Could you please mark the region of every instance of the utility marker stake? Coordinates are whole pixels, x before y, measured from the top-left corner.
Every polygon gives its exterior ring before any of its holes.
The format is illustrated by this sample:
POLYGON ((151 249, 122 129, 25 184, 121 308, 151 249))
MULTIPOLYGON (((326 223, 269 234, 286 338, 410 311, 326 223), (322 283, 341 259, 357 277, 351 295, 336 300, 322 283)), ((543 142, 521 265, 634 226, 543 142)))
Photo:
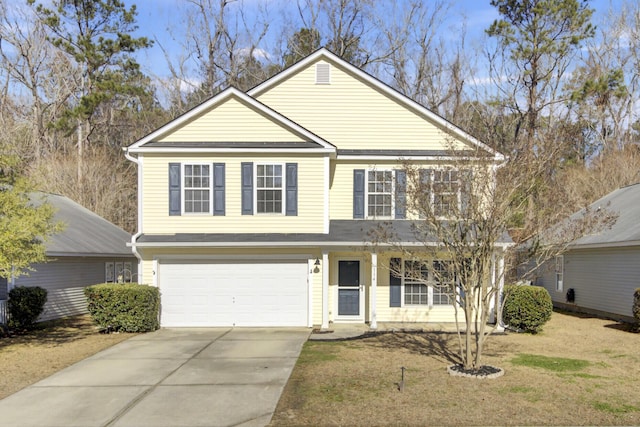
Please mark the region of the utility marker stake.
POLYGON ((406 368, 404 366, 402 367, 401 368, 401 380, 398 386, 399 391, 402 392, 404 391, 405 373, 406 368))

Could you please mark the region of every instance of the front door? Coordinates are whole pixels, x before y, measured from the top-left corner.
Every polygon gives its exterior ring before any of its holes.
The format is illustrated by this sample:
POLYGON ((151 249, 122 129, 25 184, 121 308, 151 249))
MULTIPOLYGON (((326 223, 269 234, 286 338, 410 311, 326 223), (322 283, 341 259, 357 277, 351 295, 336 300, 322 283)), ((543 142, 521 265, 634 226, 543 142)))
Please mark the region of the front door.
POLYGON ((364 288, 361 277, 361 260, 338 260, 338 319, 343 320, 364 321, 364 288))

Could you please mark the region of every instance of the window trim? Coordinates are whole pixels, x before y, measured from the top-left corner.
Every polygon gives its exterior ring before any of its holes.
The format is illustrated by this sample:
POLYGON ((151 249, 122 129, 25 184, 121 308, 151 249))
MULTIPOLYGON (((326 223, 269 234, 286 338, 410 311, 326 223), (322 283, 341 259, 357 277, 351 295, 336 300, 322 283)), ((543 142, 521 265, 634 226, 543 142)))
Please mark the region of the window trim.
MULTIPOLYGON (((365 219, 370 220, 388 220, 395 219, 396 197, 396 171, 393 169, 374 169, 365 169, 365 180, 364 185, 365 189, 364 206, 364 214, 365 219), (374 216, 369 215, 369 172, 391 172, 391 195, 390 216, 374 216)), ((385 193, 373 193, 376 194, 387 194, 385 193)))
MULTIPOLYGON (((453 215, 436 215, 435 208, 435 200, 436 196, 435 185, 435 172, 456 172, 457 176, 457 181, 456 202, 457 206, 455 210, 460 214, 462 210, 462 192, 463 184, 461 180, 463 169, 458 169, 451 167, 441 167, 425 168, 421 170, 429 171, 429 186, 428 190, 429 200, 429 207, 433 212, 437 220, 444 220, 453 218, 453 215)), ((437 193, 441 195, 443 193, 437 193)))
MULTIPOLYGON (((447 304, 434 304, 434 295, 436 288, 436 279, 433 272, 435 268, 435 263, 440 262, 450 262, 449 260, 443 259, 413 260, 404 258, 400 258, 402 267, 401 282, 401 296, 400 307, 394 307, 397 308, 401 308, 405 307, 410 308, 422 308, 427 307, 430 309, 436 307, 446 307, 453 306, 454 302, 458 300, 458 295, 449 296, 449 300, 454 300, 447 304), (405 295, 405 285, 415 285, 417 284, 421 284, 427 287, 427 304, 406 304, 405 295), (414 262, 417 261, 427 264, 427 278, 425 283, 420 283, 416 280, 407 283, 406 278, 407 280, 405 268, 407 262, 414 262)), ((456 280, 454 279, 452 283, 456 286, 456 280)))
MULTIPOLYGON (((254 162, 253 179, 253 212, 257 215, 286 215, 286 163, 282 162, 261 162, 263 163, 254 162), (258 212, 258 191, 260 188, 258 187, 257 170, 259 166, 280 166, 281 170, 281 185, 280 189, 281 197, 281 212, 258 212)), ((264 190, 268 188, 261 188, 264 190)))
POLYGON ((557 255, 555 258, 555 267, 554 271, 555 281, 555 288, 556 292, 563 292, 564 286, 564 255, 557 255))
MULTIPOLYGON (((213 214, 213 189, 213 163, 203 162, 183 162, 181 165, 181 203, 181 211, 182 215, 195 216, 209 216, 213 214), (186 212, 186 196, 187 186, 185 185, 186 175, 185 170, 186 166, 208 166, 209 170, 209 187, 202 187, 199 189, 208 189, 209 193, 209 210, 206 212, 186 212)), ((189 187, 189 189, 195 189, 195 187, 189 187)))

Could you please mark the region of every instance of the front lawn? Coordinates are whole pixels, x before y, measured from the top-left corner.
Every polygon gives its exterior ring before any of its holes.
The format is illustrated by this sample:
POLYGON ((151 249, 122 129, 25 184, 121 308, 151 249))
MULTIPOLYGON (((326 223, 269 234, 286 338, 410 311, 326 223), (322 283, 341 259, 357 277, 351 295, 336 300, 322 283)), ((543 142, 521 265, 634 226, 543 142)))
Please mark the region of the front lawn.
POLYGON ((490 337, 483 362, 506 369, 504 377, 488 380, 475 380, 449 376, 445 369, 451 362, 451 352, 457 352, 457 339, 454 334, 436 333, 406 334, 402 333, 382 334, 368 338, 338 342, 311 341, 306 344, 282 396, 271 425, 533 425, 637 425, 640 420, 640 334, 628 332, 625 327, 613 321, 555 313, 539 335, 511 334, 490 337), (403 365, 406 369, 404 391, 400 393, 398 386, 403 365))
POLYGON ((117 343, 134 336, 134 334, 103 334, 99 333, 88 315, 51 321, 39 324, 37 329, 26 334, 0 338, 0 399, 5 397, 58 371, 117 343))

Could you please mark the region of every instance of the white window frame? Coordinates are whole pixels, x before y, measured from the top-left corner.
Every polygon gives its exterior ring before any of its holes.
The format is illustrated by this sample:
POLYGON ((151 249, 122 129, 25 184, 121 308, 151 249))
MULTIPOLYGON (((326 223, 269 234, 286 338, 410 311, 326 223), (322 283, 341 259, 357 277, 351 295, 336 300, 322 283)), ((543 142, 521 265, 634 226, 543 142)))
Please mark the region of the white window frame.
MULTIPOLYGON (((457 185, 456 198, 457 208, 454 210, 460 212, 462 200, 462 190, 463 184, 461 181, 462 171, 463 170, 449 167, 442 167, 430 169, 429 180, 429 206, 433 211, 434 215, 436 214, 435 209, 436 192, 435 189, 435 172, 456 172, 458 180, 457 185)), ((450 215, 436 215, 436 219, 449 219, 453 217, 450 215)), ((447 193, 437 193, 440 194, 454 194, 451 192, 447 193)))
POLYGON ((253 210, 256 215, 284 215, 286 207, 286 164, 279 162, 264 162, 262 163, 255 163, 254 166, 253 177, 254 181, 253 196, 253 204, 254 202, 253 210), (280 166, 281 170, 281 186, 280 190, 281 194, 281 212, 258 212, 258 190, 277 190, 277 188, 258 188, 258 178, 257 171, 259 166, 280 166))
MULTIPOLYGON (((364 203, 365 215, 366 219, 395 219, 395 201, 396 195, 395 174, 395 170, 391 169, 367 169, 365 177, 365 198, 364 203), (391 172, 391 215, 387 216, 381 216, 369 215, 369 194, 370 196, 369 187, 369 173, 373 172, 380 172, 384 173, 391 172)), ((371 194, 387 194, 385 193, 379 193, 375 192, 371 194)))
POLYGON ((557 255, 555 258, 555 286, 556 292, 563 292, 564 266, 564 255, 557 255))
MULTIPOLYGON (((422 282, 418 280, 412 280, 406 276, 405 266, 407 262, 414 262, 418 260, 403 259, 401 259, 402 266, 401 285, 401 307, 427 307, 431 308, 436 307, 447 307, 452 306, 454 302, 450 300, 456 300, 457 296, 453 295, 449 296, 450 304, 434 304, 434 294, 436 290, 437 282, 434 272, 436 262, 449 262, 448 260, 436 259, 420 261, 427 265, 427 278, 425 282, 422 282), (417 284, 424 285, 427 289, 427 304, 407 304, 405 297, 406 285, 415 285, 417 284)), ((455 289, 456 282, 455 278, 452 283, 455 289)))
POLYGON ((195 216, 212 215, 213 209, 213 163, 197 162, 186 162, 181 164, 181 207, 183 215, 193 215, 195 216), (209 210, 206 212, 186 212, 186 190, 204 190, 206 189, 209 191, 209 210), (185 171, 187 166, 208 166, 209 170, 209 187, 186 187, 185 183, 186 177, 185 171))

